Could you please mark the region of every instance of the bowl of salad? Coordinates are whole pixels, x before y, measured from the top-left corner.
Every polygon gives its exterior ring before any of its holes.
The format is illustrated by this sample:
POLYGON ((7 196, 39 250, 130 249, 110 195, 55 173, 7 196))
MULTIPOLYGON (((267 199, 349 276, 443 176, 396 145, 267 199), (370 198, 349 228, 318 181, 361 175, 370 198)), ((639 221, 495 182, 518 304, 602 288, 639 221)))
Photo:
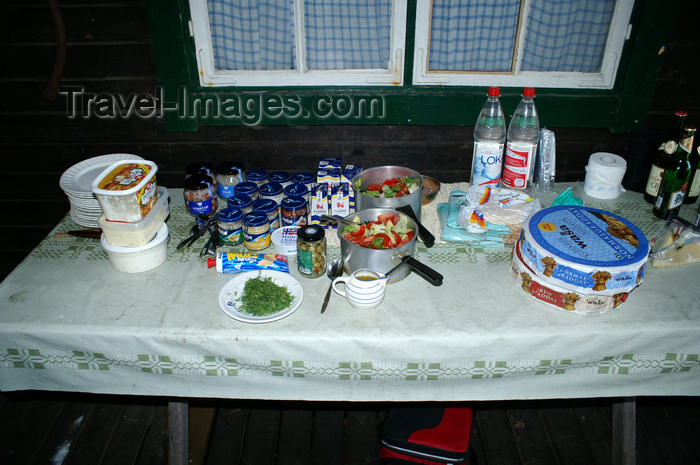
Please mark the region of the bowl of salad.
POLYGON ((393 209, 381 208, 373 208, 358 211, 346 217, 344 221, 338 225, 337 231, 341 245, 341 254, 345 270, 349 275, 360 269, 370 269, 381 274, 385 274, 400 264, 405 257, 411 257, 403 262, 409 266, 403 266, 391 273, 390 282, 396 282, 408 276, 412 269, 416 271, 435 285, 440 285, 442 281, 442 276, 413 258, 415 250, 417 227, 416 222, 407 215, 393 209))
POLYGON ((375 208, 383 208, 394 209, 410 205, 419 221, 421 217, 421 194, 423 186, 423 176, 416 171, 406 167, 398 166, 381 166, 366 169, 357 174, 353 179, 352 183, 355 196, 356 209, 361 210, 375 208))

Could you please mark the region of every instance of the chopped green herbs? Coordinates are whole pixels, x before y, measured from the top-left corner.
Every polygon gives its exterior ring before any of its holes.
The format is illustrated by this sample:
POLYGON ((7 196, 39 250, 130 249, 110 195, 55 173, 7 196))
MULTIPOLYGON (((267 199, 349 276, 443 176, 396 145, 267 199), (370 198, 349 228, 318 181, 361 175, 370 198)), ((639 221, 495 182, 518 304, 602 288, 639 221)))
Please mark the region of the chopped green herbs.
POLYGON ((240 300, 240 309, 246 313, 257 316, 264 316, 273 314, 288 307, 293 302, 294 298, 286 287, 277 285, 271 277, 256 277, 246 281, 240 300))

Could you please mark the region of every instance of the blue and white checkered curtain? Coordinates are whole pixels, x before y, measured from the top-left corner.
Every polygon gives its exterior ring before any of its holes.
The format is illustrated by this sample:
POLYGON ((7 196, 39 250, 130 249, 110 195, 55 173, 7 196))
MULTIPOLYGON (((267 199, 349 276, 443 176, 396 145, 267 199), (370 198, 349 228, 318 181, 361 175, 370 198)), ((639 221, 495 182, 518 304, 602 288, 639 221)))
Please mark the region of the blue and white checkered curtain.
MULTIPOLYGON (((429 69, 435 71, 512 71, 516 32, 521 0, 433 0, 429 69)), ((528 26, 525 36, 521 70, 529 71, 598 72, 602 63, 604 49, 615 5, 615 0, 532 0, 528 14, 528 26)))
POLYGON ((520 4, 520 0, 433 0, 430 46, 429 70, 446 71, 508 71, 512 68, 514 48, 520 4))
POLYGON ((531 71, 599 72, 602 64, 604 51, 615 6, 615 0, 534 0, 529 11, 529 22, 525 37, 524 53, 521 65, 522 70, 531 71))
POLYGON ((350 1, 305 0, 305 25, 307 56, 307 65, 309 69, 388 69, 390 53, 391 17, 391 0, 354 0, 350 1))
POLYGON ((295 53, 293 0, 207 0, 213 48, 216 68, 226 70, 287 70, 295 68, 295 53))
MULTIPOLYGON (((390 52, 391 22, 391 0, 304 0, 304 22, 306 49, 306 64, 308 69, 359 69, 388 68, 390 52)), ((216 68, 222 70, 287 70, 296 68, 296 59, 294 21, 294 0, 207 0, 216 68)))

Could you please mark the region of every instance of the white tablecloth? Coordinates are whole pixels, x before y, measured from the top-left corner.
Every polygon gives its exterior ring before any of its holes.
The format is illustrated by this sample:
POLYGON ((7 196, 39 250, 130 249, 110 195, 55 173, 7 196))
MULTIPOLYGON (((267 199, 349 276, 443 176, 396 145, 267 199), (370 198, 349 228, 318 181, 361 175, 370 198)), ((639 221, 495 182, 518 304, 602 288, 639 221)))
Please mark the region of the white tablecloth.
MULTIPOLYGON (((436 288, 414 273, 403 280, 389 285, 385 301, 374 310, 356 310, 335 293, 325 314, 320 315, 320 304, 330 282, 326 277, 311 279, 300 277, 291 261, 292 274, 303 284, 304 301, 297 311, 280 321, 251 325, 230 318, 218 307, 218 294, 223 285, 233 277, 207 268, 199 253, 203 240, 191 249, 174 249, 193 223, 185 212, 180 189, 172 189, 169 260, 154 270, 138 274, 125 274, 114 271, 96 239, 47 237, 0 286, 0 391, 31 389, 194 397, 371 401, 527 399, 654 395, 700 395, 700 264, 670 269, 646 268, 645 279, 621 307, 602 314, 574 315, 550 307, 524 294, 509 273, 510 248, 490 249, 438 241, 433 248, 417 247, 416 257, 444 275, 444 284, 436 288)), ((633 221, 649 238, 663 226, 637 192, 607 202, 586 197, 580 183, 575 192, 590 206, 605 209, 633 221)), ((53 232, 79 228, 67 216, 53 232)), ((694 207, 684 207, 684 216, 694 216, 694 207)), ((330 247, 331 258, 339 255, 338 247, 330 247)), ((453 186, 443 186, 443 197, 453 186)))

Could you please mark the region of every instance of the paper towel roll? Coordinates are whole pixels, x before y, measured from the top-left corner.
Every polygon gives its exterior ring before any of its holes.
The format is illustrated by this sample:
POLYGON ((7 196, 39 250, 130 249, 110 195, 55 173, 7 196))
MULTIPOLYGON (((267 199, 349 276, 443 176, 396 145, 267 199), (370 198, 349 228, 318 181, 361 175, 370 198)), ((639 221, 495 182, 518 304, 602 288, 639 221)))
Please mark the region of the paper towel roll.
POLYGON ((624 189, 621 185, 622 180, 626 171, 626 161, 621 157, 615 154, 604 152, 596 152, 591 155, 586 169, 586 175, 584 185, 584 190, 588 196, 603 199, 613 199, 618 197, 624 189))

